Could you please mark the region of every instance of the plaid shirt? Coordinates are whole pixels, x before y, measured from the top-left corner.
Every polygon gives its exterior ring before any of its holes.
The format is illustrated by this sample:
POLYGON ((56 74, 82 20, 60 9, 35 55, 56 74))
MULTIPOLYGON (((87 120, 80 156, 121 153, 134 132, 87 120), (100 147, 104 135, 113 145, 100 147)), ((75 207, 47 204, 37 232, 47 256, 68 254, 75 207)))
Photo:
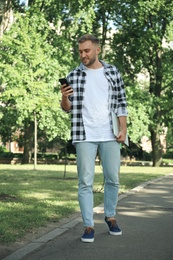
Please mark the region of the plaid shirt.
MULTIPOLYGON (((82 115, 82 111, 84 96, 85 87, 86 79, 86 74, 82 62, 79 67, 69 73, 67 79, 74 92, 72 96, 68 97, 71 102, 71 136, 73 142, 78 141, 82 141, 86 139, 85 131, 83 121, 82 115)), ((109 86, 108 103, 110 112, 112 111, 119 116, 127 116, 127 112, 126 107, 127 106, 123 80, 122 79, 120 73, 116 67, 105 63, 105 62, 101 61, 104 67, 104 74, 108 81, 109 86)), ((111 112, 110 114, 110 121, 112 127, 111 112)))

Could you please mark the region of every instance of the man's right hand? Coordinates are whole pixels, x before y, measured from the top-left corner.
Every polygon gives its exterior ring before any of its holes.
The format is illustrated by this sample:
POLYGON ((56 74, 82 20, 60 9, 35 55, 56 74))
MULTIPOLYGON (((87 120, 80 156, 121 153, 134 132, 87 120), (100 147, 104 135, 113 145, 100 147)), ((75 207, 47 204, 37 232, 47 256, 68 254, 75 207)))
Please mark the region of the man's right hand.
POLYGON ((67 98, 73 94, 73 88, 72 90, 71 86, 62 85, 61 87, 61 91, 62 97, 61 105, 64 110, 69 111, 71 110, 71 103, 69 99, 67 98))
POLYGON ((66 86, 65 84, 61 86, 61 92, 63 97, 68 97, 72 95, 73 93, 73 88, 72 90, 71 86, 66 86))

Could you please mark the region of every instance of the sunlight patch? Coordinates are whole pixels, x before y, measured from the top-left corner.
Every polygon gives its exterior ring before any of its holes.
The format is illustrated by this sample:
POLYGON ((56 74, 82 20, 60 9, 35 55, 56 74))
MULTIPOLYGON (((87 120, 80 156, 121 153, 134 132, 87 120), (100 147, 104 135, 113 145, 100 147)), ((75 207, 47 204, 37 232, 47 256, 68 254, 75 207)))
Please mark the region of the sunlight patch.
POLYGON ((45 199, 52 197, 50 195, 50 193, 43 193, 33 192, 29 194, 25 194, 25 197, 30 198, 45 199))

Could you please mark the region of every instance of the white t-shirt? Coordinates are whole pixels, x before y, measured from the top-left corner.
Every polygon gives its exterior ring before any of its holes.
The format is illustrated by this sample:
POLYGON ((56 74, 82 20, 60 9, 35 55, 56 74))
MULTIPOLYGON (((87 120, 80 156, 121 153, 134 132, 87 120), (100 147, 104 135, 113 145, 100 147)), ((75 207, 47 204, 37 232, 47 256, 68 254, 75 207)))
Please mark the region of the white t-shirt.
POLYGON ((84 126, 86 134, 86 141, 105 141, 116 140, 112 132, 110 122, 108 106, 108 83, 103 71, 103 67, 98 69, 90 69, 85 66, 85 71, 87 75, 86 80, 84 96, 83 110, 82 111, 84 126))

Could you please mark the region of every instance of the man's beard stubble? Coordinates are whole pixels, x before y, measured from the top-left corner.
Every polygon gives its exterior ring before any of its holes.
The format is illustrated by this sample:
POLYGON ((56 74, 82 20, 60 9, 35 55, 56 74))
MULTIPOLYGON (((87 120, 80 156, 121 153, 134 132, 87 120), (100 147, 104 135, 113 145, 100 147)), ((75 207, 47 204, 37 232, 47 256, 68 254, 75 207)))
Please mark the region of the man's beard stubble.
POLYGON ((85 59, 86 58, 82 59, 82 63, 87 67, 89 67, 94 64, 94 63, 96 60, 95 56, 94 58, 93 58, 89 60, 87 58, 86 62, 87 61, 85 64, 85 59))

